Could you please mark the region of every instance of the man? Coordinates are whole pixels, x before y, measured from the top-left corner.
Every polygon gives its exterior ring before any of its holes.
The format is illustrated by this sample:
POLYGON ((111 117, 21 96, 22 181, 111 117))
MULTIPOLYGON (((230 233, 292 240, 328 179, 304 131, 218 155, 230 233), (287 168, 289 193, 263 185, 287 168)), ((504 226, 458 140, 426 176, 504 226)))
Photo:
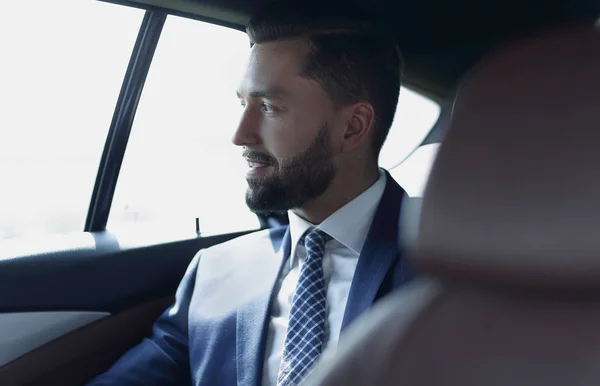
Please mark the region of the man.
POLYGON ((92 385, 142 385, 177 384, 212 385, 295 385, 305 377, 325 346, 335 346, 341 332, 375 301, 413 276, 397 248, 399 205, 404 192, 386 172, 378 168, 378 155, 394 118, 400 84, 400 58, 396 46, 368 24, 364 16, 346 4, 336 8, 331 1, 314 7, 271 4, 253 17, 246 29, 253 45, 247 70, 237 93, 244 110, 232 143, 241 147, 249 165, 247 203, 254 212, 271 213, 289 211, 290 226, 259 232, 201 251, 191 263, 177 291, 175 303, 156 321, 152 336, 124 355, 109 371, 93 381, 92 385))

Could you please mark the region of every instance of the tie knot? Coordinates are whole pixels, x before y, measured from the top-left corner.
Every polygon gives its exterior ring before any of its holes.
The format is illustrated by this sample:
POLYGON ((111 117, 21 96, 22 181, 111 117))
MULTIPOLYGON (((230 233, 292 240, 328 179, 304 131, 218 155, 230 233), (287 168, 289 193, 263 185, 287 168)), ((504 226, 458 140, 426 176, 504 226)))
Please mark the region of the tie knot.
POLYGON ((302 238, 302 242, 307 249, 311 249, 316 248, 323 249, 327 241, 331 240, 333 238, 323 231, 319 229, 314 229, 304 234, 306 235, 302 238))

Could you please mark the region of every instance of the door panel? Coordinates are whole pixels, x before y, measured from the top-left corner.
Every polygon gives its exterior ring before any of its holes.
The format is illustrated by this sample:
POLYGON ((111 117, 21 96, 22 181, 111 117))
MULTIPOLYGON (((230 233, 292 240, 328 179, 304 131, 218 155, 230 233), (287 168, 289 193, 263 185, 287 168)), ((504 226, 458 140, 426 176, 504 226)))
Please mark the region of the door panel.
MULTIPOLYGON (((208 237, 199 237, 161 244, 145 245, 144 239, 137 237, 137 246, 107 232, 100 232, 57 237, 33 245, 24 240, 0 243, 0 343, 3 349, 0 361, 0 385, 77 384, 104 370, 122 354, 148 334, 155 319, 171 303, 176 289, 190 261, 199 250, 220 243, 250 232, 244 232, 208 237), (20 319, 18 329, 4 326, 9 323, 13 326, 20 319), (7 350, 3 341, 11 342, 7 350)), ((150 236, 156 243, 158 238, 150 236)))
MULTIPOLYGON (((202 237, 155 245, 136 247, 121 247, 118 238, 106 232, 100 232, 50 238, 45 246, 38 241, 35 254, 19 255, 13 252, 29 249, 16 246, 0 247, 0 313, 42 311, 97 311, 114 313, 144 301, 173 294, 189 262, 199 250, 247 233, 243 232, 209 237, 202 237)), ((24 239, 18 243, 29 243, 24 239)))
POLYGON ((111 314, 100 312, 73 312, 63 311, 61 312, 34 312, 8 313, 0 314, 0 348, 0 366, 4 365, 32 350, 68 332, 93 322, 111 314))
POLYGON ((96 322, 80 328, 36 349, 16 360, 0 368, 0 384, 4 386, 35 386, 50 385, 73 386, 85 384, 97 374, 103 372, 125 352, 131 347, 138 343, 150 333, 153 321, 173 302, 174 297, 164 297, 140 305, 112 316, 103 318, 96 322))

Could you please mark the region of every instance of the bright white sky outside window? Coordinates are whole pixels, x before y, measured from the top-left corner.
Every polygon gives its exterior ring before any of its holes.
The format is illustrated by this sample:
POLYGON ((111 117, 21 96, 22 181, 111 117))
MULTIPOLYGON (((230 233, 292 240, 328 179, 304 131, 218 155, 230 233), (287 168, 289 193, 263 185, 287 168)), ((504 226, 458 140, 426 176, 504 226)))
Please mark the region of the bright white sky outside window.
POLYGON ((143 15, 143 11, 90 0, 31 0, 2 2, 0 13, 3 17, 0 26, 0 47, 2 54, 0 67, 0 240, 17 237, 82 231, 102 151, 123 78, 143 15))
MULTIPOLYGON (((11 1, 5 14, 11 14, 0 27, 0 45, 5 59, 0 64, 0 102, 3 107, 0 117, 0 171, 3 181, 0 197, 0 239, 43 234, 82 231, 102 150, 123 77, 143 14, 141 10, 88 0, 63 0, 49 2, 38 0, 24 4, 11 1)), ((108 228, 115 231, 153 228, 161 232, 194 231, 194 217, 200 217, 202 232, 212 234, 255 228, 258 224, 256 217, 246 209, 244 199, 246 166, 241 157, 241 150, 229 142, 242 111, 235 93, 250 48, 244 33, 209 24, 170 16, 165 25, 140 102, 113 203, 108 228)), ((380 159, 382 167, 394 167, 419 144, 437 119, 440 107, 409 90, 403 88, 395 122, 380 159)), ((397 168, 391 171, 410 193, 418 192, 428 168, 426 155, 412 168, 397 168)))

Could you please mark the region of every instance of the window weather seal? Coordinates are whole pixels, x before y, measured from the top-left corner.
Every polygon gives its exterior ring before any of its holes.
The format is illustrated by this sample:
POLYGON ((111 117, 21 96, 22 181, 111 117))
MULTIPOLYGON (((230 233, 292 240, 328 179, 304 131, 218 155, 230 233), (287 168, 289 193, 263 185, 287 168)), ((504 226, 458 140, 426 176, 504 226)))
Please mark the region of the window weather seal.
POLYGON ((84 232, 96 232, 105 230, 120 170, 141 94, 167 16, 165 12, 147 11, 144 16, 132 53, 117 102, 101 159, 84 228, 84 232))

